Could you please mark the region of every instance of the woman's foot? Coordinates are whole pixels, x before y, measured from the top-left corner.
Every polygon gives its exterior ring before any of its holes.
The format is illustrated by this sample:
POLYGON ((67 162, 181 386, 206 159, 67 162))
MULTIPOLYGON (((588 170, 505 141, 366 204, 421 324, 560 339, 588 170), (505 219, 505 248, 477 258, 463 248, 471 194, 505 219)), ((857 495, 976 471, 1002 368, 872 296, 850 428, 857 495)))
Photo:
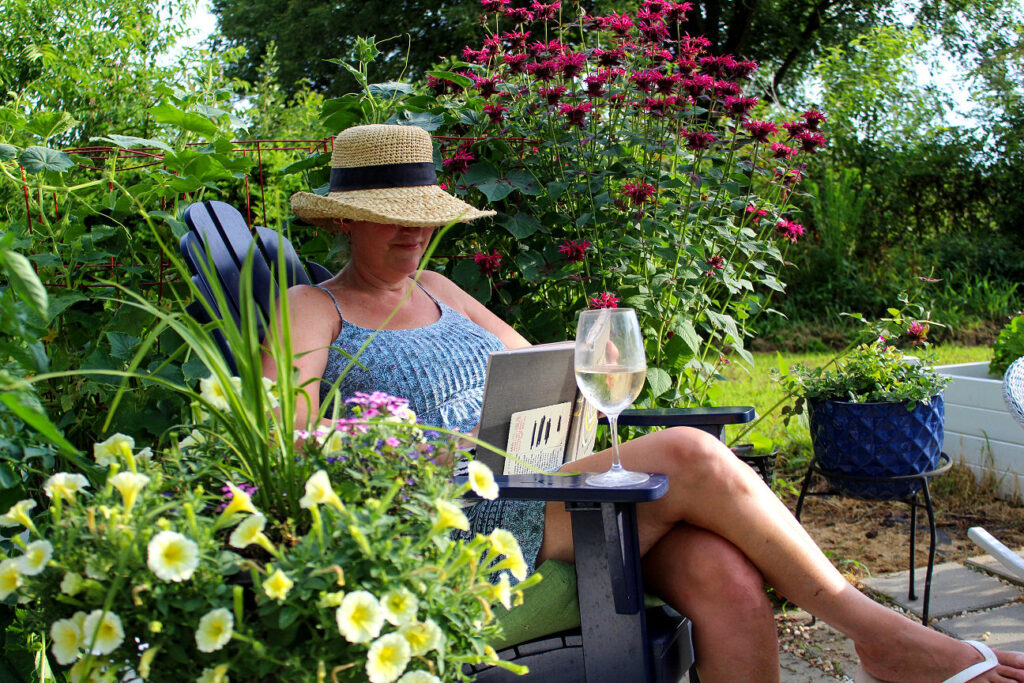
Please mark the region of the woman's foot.
POLYGON ((1024 654, 991 650, 981 643, 977 648, 970 642, 957 640, 913 623, 913 626, 900 634, 899 642, 856 645, 862 668, 878 680, 905 683, 943 683, 952 679, 958 683, 1004 683, 1012 681, 1024 683, 1024 654), (984 664, 990 651, 997 661, 984 664))

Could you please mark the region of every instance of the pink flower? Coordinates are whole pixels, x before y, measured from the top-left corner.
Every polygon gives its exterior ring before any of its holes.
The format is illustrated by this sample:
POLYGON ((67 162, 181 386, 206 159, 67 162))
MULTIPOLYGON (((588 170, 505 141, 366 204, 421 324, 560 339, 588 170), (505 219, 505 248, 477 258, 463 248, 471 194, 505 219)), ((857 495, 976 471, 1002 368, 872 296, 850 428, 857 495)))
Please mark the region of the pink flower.
POLYGON ((586 251, 589 247, 591 243, 585 240, 581 242, 577 242, 573 240, 566 240, 560 245, 558 249, 560 253, 564 254, 566 259, 571 262, 582 262, 586 257, 586 251))
POLYGON ((629 73, 629 79, 636 87, 640 92, 647 93, 651 92, 653 86, 660 76, 659 72, 648 70, 629 73))
POLYGON ((497 84, 502 80, 498 77, 488 78, 481 77, 474 74, 470 76, 474 81, 475 86, 479 90, 482 97, 488 98, 497 93, 497 84))
POLYGON ((745 210, 746 214, 751 214, 751 222, 755 224, 759 223, 759 220, 767 215, 767 211, 763 209, 759 209, 753 205, 748 205, 745 210))
POLYGON ((502 34, 501 38, 508 46, 511 50, 521 50, 525 49, 528 39, 532 33, 528 31, 517 31, 515 32, 507 32, 502 34))
POLYGON ((690 76, 699 69, 699 65, 694 61, 684 56, 675 61, 682 76, 690 76))
POLYGON ((455 154, 448 158, 443 159, 442 164, 444 169, 449 172, 456 175, 466 173, 470 163, 476 159, 467 149, 460 148, 455 154))
POLYGON ((687 143, 688 148, 694 151, 699 151, 708 149, 715 140, 715 136, 711 133, 702 131, 686 131, 684 130, 680 133, 687 139, 687 143))
POLYGON ((474 50, 468 47, 463 49, 462 56, 466 61, 478 64, 487 64, 490 59, 491 55, 488 51, 483 49, 479 50, 474 50))
POLYGON ((776 126, 773 122, 761 121, 749 121, 742 124, 743 128, 748 132, 755 141, 760 142, 768 142, 769 135, 779 132, 776 126))
POLYGON ((670 3, 665 0, 643 0, 642 5, 642 12, 646 12, 654 16, 661 16, 669 7, 670 3))
POLYGON ((561 2, 553 2, 546 4, 542 3, 537 0, 532 1, 530 8, 534 15, 535 20, 540 21, 551 21, 556 19, 561 2))
POLYGON ((628 15, 611 12, 613 13, 601 19, 604 30, 610 30, 620 36, 625 37, 634 25, 633 21, 628 15))
POLYGON ((653 43, 658 43, 665 40, 669 37, 669 29, 659 17, 657 20, 646 22, 640 22, 637 26, 640 33, 649 41, 653 43))
POLYGON ((555 60, 546 60, 541 62, 537 62, 526 65, 526 71, 533 75, 536 80, 541 81, 549 81, 553 79, 558 72, 558 62, 555 60))
POLYGON ((654 185, 648 183, 643 181, 639 181, 635 183, 625 183, 623 190, 624 194, 629 198, 634 205, 641 206, 651 197, 655 194, 657 190, 654 185))
POLYGON ((546 98, 547 104, 550 106, 558 105, 560 98, 566 91, 566 87, 560 85, 552 88, 539 88, 538 92, 542 97, 546 98))
POLYGON ((527 8, 506 8, 503 12, 503 16, 514 23, 519 24, 528 23, 533 21, 533 14, 527 8))
POLYGON ((542 41, 536 41, 528 46, 528 51, 537 58, 548 55, 553 56, 559 55, 566 51, 566 46, 557 40, 552 40, 546 43, 542 41))
POLYGON ((826 139, 821 133, 812 132, 807 129, 796 134, 794 137, 800 144, 802 151, 810 153, 815 153, 819 147, 823 147, 826 143, 826 139))
POLYGON ((681 37, 678 43, 680 53, 692 59, 698 55, 704 53, 711 45, 711 41, 703 36, 692 36, 686 35, 681 37))
POLYGON ((799 237, 804 234, 804 227, 800 224, 785 219, 781 219, 776 226, 776 230, 778 234, 794 243, 798 241, 799 237))
POLYGON ((798 151, 786 145, 779 143, 772 143, 770 147, 775 159, 791 159, 798 151))
POLYGON ((827 119, 827 115, 819 110, 815 109, 811 109, 801 114, 801 117, 805 119, 807 129, 813 131, 818 130, 819 124, 827 119))
POLYGON ((740 94, 741 90, 738 84, 731 81, 719 80, 715 80, 714 85, 714 93, 717 98, 724 98, 728 96, 737 96, 740 94))
POLYGON ((664 14, 665 20, 672 23, 679 22, 684 22, 686 19, 686 13, 692 10, 692 6, 689 2, 679 3, 672 2, 666 10, 664 14))
POLYGON ((915 321, 909 327, 906 334, 910 341, 911 345, 916 346, 921 346, 926 342, 928 326, 915 321))
POLYGON ((758 69, 758 63, 751 61, 737 61, 729 69, 729 77, 741 80, 748 78, 752 73, 758 69))
POLYGON ((501 12, 505 6, 510 4, 512 0, 481 0, 481 4, 485 11, 497 14, 501 12))
POLYGON ((590 298, 588 303, 590 309, 613 308, 617 308, 617 304, 622 300, 619 298, 614 296, 614 292, 603 292, 596 297, 590 298))
MULTIPOLYGON (((706 260, 707 264, 714 270, 720 270, 724 268, 725 262, 724 258, 720 255, 714 255, 706 260)), ((706 274, 710 275, 711 271, 706 274)))
POLYGON ((570 126, 582 127, 585 123, 585 116, 593 109, 593 105, 588 102, 584 102, 577 105, 563 104, 559 107, 559 114, 566 117, 570 126))
POLYGON ((738 118, 744 118, 752 108, 756 106, 758 102, 758 98, 754 97, 742 98, 744 97, 727 96, 724 101, 724 106, 729 114, 738 118))
POLYGON ((782 125, 784 129, 788 132, 790 138, 796 137, 798 134, 807 130, 807 126, 806 122, 798 121, 792 122, 784 122, 782 125))
POLYGON ((401 446, 402 442, 396 437, 390 436, 385 439, 385 444, 392 448, 397 448, 401 446))
POLYGON ((593 55, 600 66, 618 66, 626 57, 624 49, 619 48, 606 50, 598 48, 593 51, 593 55))
POLYGON ((682 80, 682 76, 674 73, 670 74, 660 74, 660 72, 655 80, 656 91, 659 93, 668 95, 673 93, 676 86, 682 80))
POLYGON ((731 74, 732 70, 736 68, 737 61, 730 55, 724 55, 720 56, 707 56, 699 58, 699 62, 704 73, 716 77, 723 77, 731 74))
POLYGON ((483 113, 487 114, 492 124, 493 123, 500 123, 503 119, 505 113, 509 110, 504 105, 498 104, 491 104, 483 107, 483 113))
POLYGON ((473 260, 478 266, 480 273, 486 277, 491 278, 498 270, 502 263, 502 257, 495 249, 491 255, 478 252, 473 255, 473 260))
POLYGON ((607 76, 602 73, 597 74, 593 74, 586 77, 585 82, 588 97, 595 98, 603 97, 607 92, 603 87, 607 80, 607 76))
POLYGON ((580 74, 586 63, 586 57, 580 53, 565 53, 557 59, 558 66, 564 78, 570 79, 580 74))
POLYGON ((694 97, 697 97, 712 89, 715 85, 715 81, 713 77, 703 74, 699 74, 689 78, 682 80, 682 86, 684 90, 694 97))
POLYGON ((526 73, 527 69, 526 61, 529 57, 525 54, 507 54, 502 57, 503 62, 509 69, 510 73, 516 74, 519 73, 526 73))

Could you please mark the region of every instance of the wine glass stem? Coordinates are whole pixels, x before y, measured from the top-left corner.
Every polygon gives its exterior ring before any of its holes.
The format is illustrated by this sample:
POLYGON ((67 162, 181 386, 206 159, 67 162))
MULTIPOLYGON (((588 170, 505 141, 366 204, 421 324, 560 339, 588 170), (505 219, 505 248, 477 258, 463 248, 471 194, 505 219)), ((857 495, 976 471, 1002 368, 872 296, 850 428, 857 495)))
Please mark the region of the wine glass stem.
POLYGON ((620 458, 618 437, 617 434, 617 424, 619 415, 617 414, 607 414, 610 428, 610 435, 613 447, 613 459, 611 467, 612 470, 621 470, 622 468, 620 458))

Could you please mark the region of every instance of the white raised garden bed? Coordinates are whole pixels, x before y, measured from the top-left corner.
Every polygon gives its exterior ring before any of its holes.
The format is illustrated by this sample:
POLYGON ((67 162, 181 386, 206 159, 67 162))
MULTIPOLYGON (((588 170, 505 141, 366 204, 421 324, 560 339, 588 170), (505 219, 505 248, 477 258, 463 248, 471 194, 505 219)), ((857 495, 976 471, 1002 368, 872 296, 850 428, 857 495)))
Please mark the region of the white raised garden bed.
POLYGON ((999 496, 1013 500, 1024 500, 1024 430, 1009 413, 1003 399, 1001 378, 988 375, 988 361, 939 366, 935 368, 939 373, 953 378, 945 391, 945 432, 943 449, 955 462, 964 462, 973 472, 978 482, 996 482, 999 496))

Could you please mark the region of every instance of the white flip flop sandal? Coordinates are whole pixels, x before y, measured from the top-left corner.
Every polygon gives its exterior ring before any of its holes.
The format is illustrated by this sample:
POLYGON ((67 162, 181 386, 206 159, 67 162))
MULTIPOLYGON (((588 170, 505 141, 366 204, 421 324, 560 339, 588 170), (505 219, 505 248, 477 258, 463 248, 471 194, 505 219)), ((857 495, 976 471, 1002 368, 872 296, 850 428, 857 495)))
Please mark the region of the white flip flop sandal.
MULTIPOLYGON (((985 658, 981 661, 971 665, 942 682, 944 683, 966 683, 972 679, 998 666, 998 660, 994 652, 985 644, 978 641, 966 640, 965 642, 971 645, 985 658)), ((884 683, 870 674, 859 666, 854 677, 855 683, 884 683)))

